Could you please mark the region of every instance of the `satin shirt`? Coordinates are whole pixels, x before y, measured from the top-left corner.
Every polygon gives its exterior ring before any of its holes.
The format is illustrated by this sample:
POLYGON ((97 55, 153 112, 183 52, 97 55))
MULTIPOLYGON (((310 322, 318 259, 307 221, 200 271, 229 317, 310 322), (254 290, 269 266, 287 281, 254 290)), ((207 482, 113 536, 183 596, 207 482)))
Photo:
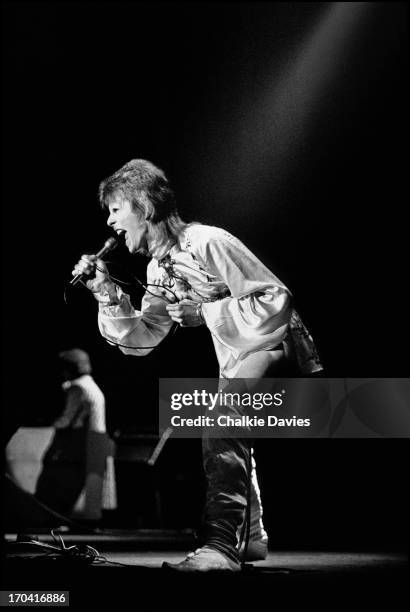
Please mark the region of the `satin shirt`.
POLYGON ((174 302, 184 297, 201 303, 203 317, 212 337, 222 377, 230 378, 234 376, 242 361, 247 355, 262 350, 271 350, 281 344, 285 338, 292 311, 290 291, 240 240, 221 228, 194 223, 186 226, 180 237, 179 243, 172 246, 167 255, 160 260, 152 258, 147 269, 147 290, 142 300, 140 310, 134 309, 128 296, 118 286, 116 290, 119 303, 114 306, 104 302, 102 295, 96 297, 100 301, 98 319, 100 332, 109 341, 127 346, 119 349, 124 353, 140 356, 148 353, 159 344, 174 325, 166 310, 167 301, 174 302))

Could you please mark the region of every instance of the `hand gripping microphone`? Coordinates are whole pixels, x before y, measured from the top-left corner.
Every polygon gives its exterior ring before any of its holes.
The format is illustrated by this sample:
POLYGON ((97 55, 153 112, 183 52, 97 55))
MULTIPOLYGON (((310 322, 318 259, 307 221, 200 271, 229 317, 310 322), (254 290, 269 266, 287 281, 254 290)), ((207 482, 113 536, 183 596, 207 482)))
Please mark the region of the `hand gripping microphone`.
MULTIPOLYGON (((99 260, 101 258, 110 251, 114 249, 118 244, 117 240, 115 238, 111 237, 104 243, 104 245, 101 250, 97 253, 96 252, 96 256, 99 260)), ((78 282, 82 280, 85 275, 83 274, 78 274, 71 280, 69 284, 74 287, 78 282)))

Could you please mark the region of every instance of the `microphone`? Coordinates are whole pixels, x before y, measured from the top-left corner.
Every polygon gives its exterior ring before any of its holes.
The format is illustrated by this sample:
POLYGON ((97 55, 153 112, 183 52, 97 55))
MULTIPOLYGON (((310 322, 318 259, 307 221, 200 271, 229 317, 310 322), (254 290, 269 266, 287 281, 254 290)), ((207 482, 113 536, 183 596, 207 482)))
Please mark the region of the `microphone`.
MULTIPOLYGON (((110 238, 106 240, 103 247, 96 253, 96 257, 99 259, 118 246, 118 241, 114 237, 110 237, 110 238)), ((72 286, 75 286, 84 276, 84 274, 78 274, 68 283, 72 286)))

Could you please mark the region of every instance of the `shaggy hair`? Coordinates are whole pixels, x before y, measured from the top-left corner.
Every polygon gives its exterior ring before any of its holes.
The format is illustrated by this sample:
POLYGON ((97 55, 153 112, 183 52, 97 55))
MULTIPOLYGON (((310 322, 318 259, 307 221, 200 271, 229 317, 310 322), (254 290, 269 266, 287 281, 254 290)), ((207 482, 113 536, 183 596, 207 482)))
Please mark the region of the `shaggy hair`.
POLYGON ((100 205, 107 209, 111 201, 119 195, 130 202, 134 209, 141 212, 148 224, 149 233, 152 245, 151 250, 157 252, 170 242, 174 243, 179 242, 179 236, 181 232, 187 225, 180 217, 176 207, 175 195, 163 171, 147 160, 141 159, 135 159, 128 162, 113 174, 101 182, 99 188, 99 197, 100 205))

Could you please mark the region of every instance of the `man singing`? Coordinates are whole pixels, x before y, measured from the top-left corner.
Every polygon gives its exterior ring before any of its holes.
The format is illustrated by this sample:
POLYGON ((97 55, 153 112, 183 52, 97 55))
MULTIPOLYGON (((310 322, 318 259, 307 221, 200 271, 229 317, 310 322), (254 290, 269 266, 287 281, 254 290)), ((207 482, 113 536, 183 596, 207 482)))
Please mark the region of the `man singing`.
MULTIPOLYGON (((137 159, 129 162, 100 184, 99 195, 101 206, 109 211, 108 226, 124 239, 130 254, 140 253, 150 258, 147 270, 147 290, 142 300, 140 310, 135 310, 128 296, 111 281, 105 264, 94 256, 83 255, 72 275, 83 274, 90 276, 87 285, 99 303, 98 322, 101 333, 108 341, 118 345, 123 353, 138 356, 146 355, 163 340, 175 323, 189 327, 205 325, 211 333, 219 365, 221 379, 276 377, 292 354, 302 373, 309 374, 322 369, 310 337, 292 306, 291 294, 285 285, 250 252, 239 240, 223 229, 200 224, 183 222, 177 212, 174 194, 164 173, 147 160, 137 159)), ((245 519, 249 479, 250 447, 244 440, 203 438, 203 457, 207 486, 204 526, 205 544, 177 565, 164 564, 176 571, 201 572, 216 570, 236 572, 240 570, 241 552, 238 548, 238 536, 245 519)), ((245 560, 263 559, 267 553, 267 536, 262 523, 262 510, 254 462, 252 457, 250 536, 245 560)))

